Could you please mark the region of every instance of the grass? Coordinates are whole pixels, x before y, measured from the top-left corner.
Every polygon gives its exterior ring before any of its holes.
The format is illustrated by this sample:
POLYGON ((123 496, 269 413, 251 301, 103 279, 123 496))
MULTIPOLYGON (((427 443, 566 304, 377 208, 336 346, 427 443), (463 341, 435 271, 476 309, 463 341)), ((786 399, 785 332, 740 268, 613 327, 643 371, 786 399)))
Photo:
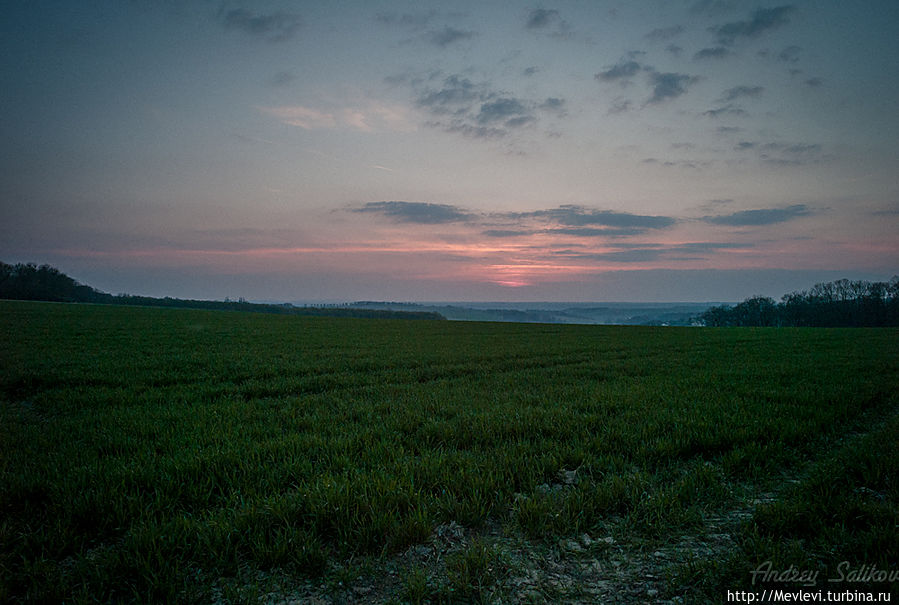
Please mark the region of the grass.
POLYGON ((830 566, 842 560, 896 567, 897 467, 895 414, 899 403, 899 331, 891 329, 691 329, 311 318, 185 310, 0 302, 0 601, 36 602, 265 600, 266 578, 282 577, 278 590, 290 593, 310 584, 346 587, 353 561, 369 560, 363 584, 377 587, 380 571, 400 560, 395 591, 368 596, 412 602, 484 601, 505 590, 515 566, 496 554, 500 539, 522 539, 535 549, 552 548, 561 538, 611 533, 656 546, 703 530, 706 519, 727 514, 759 492, 784 494, 760 508, 739 531, 733 556, 710 567, 694 562, 681 569, 669 590, 715 601, 724 586, 743 583, 759 559, 830 566), (417 545, 434 543, 437 528, 456 523, 470 533, 430 567, 396 558, 417 545), (784 477, 800 477, 797 487, 784 491, 784 477))

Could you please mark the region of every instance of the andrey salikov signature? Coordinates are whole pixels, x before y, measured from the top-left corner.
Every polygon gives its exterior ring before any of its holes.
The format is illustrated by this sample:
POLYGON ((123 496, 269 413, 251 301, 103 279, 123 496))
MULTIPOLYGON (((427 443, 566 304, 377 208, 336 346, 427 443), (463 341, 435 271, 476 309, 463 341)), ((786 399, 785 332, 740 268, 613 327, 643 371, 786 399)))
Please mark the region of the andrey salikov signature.
MULTIPOLYGON (((764 582, 785 583, 799 584, 806 587, 816 586, 822 570, 806 570, 800 569, 793 565, 781 570, 775 569, 771 561, 765 561, 751 572, 753 585, 764 582)), ((838 564, 834 574, 827 577, 827 582, 834 583, 846 582, 859 583, 882 583, 899 581, 899 570, 888 570, 880 569, 873 565, 864 564, 855 568, 847 561, 843 561, 838 564)))

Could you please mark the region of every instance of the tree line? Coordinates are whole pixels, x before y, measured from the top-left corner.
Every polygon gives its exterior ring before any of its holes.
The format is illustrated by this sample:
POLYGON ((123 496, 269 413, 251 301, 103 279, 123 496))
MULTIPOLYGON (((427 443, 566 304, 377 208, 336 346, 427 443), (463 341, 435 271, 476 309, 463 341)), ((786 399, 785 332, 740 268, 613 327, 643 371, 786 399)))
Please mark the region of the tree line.
POLYGON ((40 266, 33 263, 11 265, 0 261, 0 299, 87 303, 239 311, 281 314, 388 319, 396 318, 411 319, 445 319, 440 313, 432 312, 396 311, 352 308, 318 307, 299 307, 288 304, 269 304, 248 302, 244 299, 219 301, 183 299, 169 297, 159 298, 126 294, 112 295, 80 283, 54 267, 45 264, 40 266))
POLYGON ((710 308, 699 316, 699 322, 706 326, 724 327, 737 326, 835 327, 870 327, 899 326, 899 276, 895 276, 888 282, 873 282, 842 279, 831 282, 817 284, 810 289, 784 295, 779 303, 770 297, 754 296, 734 306, 723 305, 710 308))

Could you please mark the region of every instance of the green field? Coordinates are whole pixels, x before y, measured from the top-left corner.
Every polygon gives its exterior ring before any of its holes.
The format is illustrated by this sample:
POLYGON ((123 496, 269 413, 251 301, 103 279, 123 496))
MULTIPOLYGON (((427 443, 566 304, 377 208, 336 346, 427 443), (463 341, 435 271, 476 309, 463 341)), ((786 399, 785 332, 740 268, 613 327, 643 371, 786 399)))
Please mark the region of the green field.
MULTIPOLYGON (((751 571, 768 559, 774 568, 821 569, 823 579, 845 560, 853 567, 899 568, 899 329, 658 328, 317 318, 206 311, 0 301, 0 602, 535 602, 724 602, 726 591, 751 588, 751 571)), ((850 585, 896 593, 899 581, 850 585)))

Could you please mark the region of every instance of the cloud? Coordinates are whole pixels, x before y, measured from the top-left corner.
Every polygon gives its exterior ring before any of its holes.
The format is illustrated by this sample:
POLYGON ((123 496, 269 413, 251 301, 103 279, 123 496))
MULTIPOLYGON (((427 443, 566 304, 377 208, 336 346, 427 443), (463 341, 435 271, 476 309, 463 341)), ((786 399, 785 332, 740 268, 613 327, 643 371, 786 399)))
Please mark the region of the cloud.
POLYGON ((824 82, 823 78, 818 77, 814 77, 809 79, 805 80, 804 84, 811 88, 818 88, 822 86, 824 82))
POLYGON ((723 207, 734 203, 734 199, 730 198, 717 198, 715 199, 711 199, 697 206, 699 209, 705 212, 711 212, 716 211, 723 207))
POLYGON ((707 161, 701 162, 686 160, 673 161, 669 160, 661 160, 657 158, 650 157, 642 160, 641 162, 645 164, 653 164, 668 167, 677 167, 693 169, 698 169, 711 163, 707 161))
POLYGON ((442 224, 460 222, 464 222, 470 219, 472 215, 453 205, 418 202, 392 201, 383 201, 381 202, 370 202, 359 208, 352 209, 353 212, 364 213, 377 213, 400 222, 423 224, 442 224))
POLYGON ((457 111, 461 107, 468 106, 473 102, 483 98, 486 94, 482 87, 475 86, 468 78, 464 78, 457 75, 450 75, 443 81, 443 87, 438 90, 429 90, 421 93, 415 102, 420 106, 428 108, 432 111, 441 113, 447 111, 457 111))
POLYGON ((530 120, 535 119, 531 116, 527 115, 528 111, 522 101, 518 99, 510 97, 502 97, 495 100, 482 104, 477 115, 477 122, 481 124, 493 123, 499 121, 524 118, 530 120))
POLYGON ((728 104, 720 107, 707 110, 702 113, 702 115, 713 118, 717 118, 723 116, 745 116, 749 114, 742 108, 733 104, 728 104))
POLYGON ((616 98, 613 102, 612 106, 608 109, 608 114, 614 114, 623 113, 628 111, 633 108, 633 104, 631 100, 624 98, 616 98))
POLYGON ((565 113, 565 107, 566 103, 565 99, 554 97, 549 97, 542 103, 537 108, 557 113, 561 115, 565 113))
POLYGON ((786 166, 795 166, 818 162, 825 158, 822 154, 822 146, 818 144, 797 143, 799 144, 768 143, 763 145, 759 146, 760 152, 759 158, 764 162, 771 164, 786 166))
POLYGON ((589 255, 591 259, 613 262, 632 263, 649 262, 657 260, 662 255, 664 251, 659 249, 644 248, 589 255))
POLYGON ((659 229, 672 226, 676 221, 672 217, 642 215, 604 210, 589 209, 583 206, 566 204, 554 209, 536 211, 518 215, 524 217, 545 217, 553 220, 563 225, 574 226, 600 225, 610 227, 634 227, 648 229, 659 229))
POLYGON ((549 32, 551 36, 565 38, 570 36, 571 32, 570 26, 566 21, 562 19, 558 10, 537 8, 531 11, 528 15, 525 25, 525 29, 536 32, 538 31, 549 32))
POLYGON ((711 31, 717 35, 718 43, 726 46, 733 45, 738 38, 755 38, 772 29, 776 28, 789 22, 788 16, 796 9, 791 4, 772 8, 759 8, 753 12, 748 20, 730 22, 711 29, 711 31))
POLYGON ((367 132, 383 131, 402 132, 411 132, 414 128, 404 107, 370 101, 359 106, 332 109, 328 111, 302 106, 259 107, 259 110, 266 114, 277 118, 286 124, 310 130, 345 128, 367 132))
POLYGON ((397 25, 412 28, 418 28, 426 26, 438 13, 432 10, 427 12, 409 13, 405 13, 401 14, 394 12, 379 13, 375 16, 375 20, 386 25, 397 25))
POLYGON ((494 90, 486 83, 475 83, 459 75, 450 75, 444 79, 440 87, 418 89, 415 104, 437 118, 426 122, 428 126, 475 138, 490 139, 502 138, 514 131, 538 122, 537 110, 550 111, 561 117, 566 115, 564 110, 565 100, 559 97, 550 97, 540 102, 514 96, 508 93, 494 90))
POLYGON ((684 30, 683 26, 679 25, 654 29, 645 35, 645 38, 651 41, 655 42, 668 41, 680 35, 684 30))
POLYGON ((719 101, 725 103, 746 97, 751 98, 758 98, 764 91, 764 87, 758 86, 738 86, 728 89, 723 92, 719 101))
POLYGON ((811 212, 805 204, 796 204, 783 208, 761 209, 741 211, 726 215, 706 216, 700 220, 712 224, 730 226, 765 226, 784 222, 809 215, 811 212))
POLYGON ((700 260, 705 254, 726 249, 735 249, 752 248, 752 244, 709 242, 695 242, 674 245, 664 244, 618 244, 613 247, 618 249, 612 252, 594 253, 584 253, 567 250, 560 250, 557 254, 573 259, 628 263, 652 262, 665 258, 669 260, 700 260), (687 257, 670 255, 692 255, 687 257))
POLYGON ((699 15, 705 14, 713 17, 731 12, 736 8, 740 6, 740 0, 699 0, 690 7, 690 14, 699 15))
POLYGON ((447 26, 442 29, 428 32, 424 37, 428 42, 442 48, 446 47, 457 42, 474 38, 477 34, 473 31, 467 31, 447 26))
POLYGON ((608 227, 604 228, 588 227, 569 227, 565 228, 545 229, 544 233, 556 234, 580 237, 623 237, 639 235, 645 233, 647 229, 645 227, 613 228, 608 227))
POLYGON ((643 67, 639 62, 632 60, 623 60, 613 66, 605 70, 595 74, 595 79, 602 81, 613 81, 631 78, 641 71, 643 67))
MULTIPOLYGON (((683 252, 691 252, 714 251, 725 249, 742 249, 755 247, 753 243, 719 242, 695 242, 691 243, 685 243, 669 248, 674 251, 683 252)), ((728 202, 733 200, 719 200, 724 202, 728 202)))
POLYGON ((782 166, 796 166, 820 162, 831 157, 823 153, 823 148, 820 144, 810 143, 761 143, 753 141, 741 141, 733 148, 737 151, 747 151, 754 150, 758 152, 759 159, 765 163, 782 166))
POLYGON ((528 16, 525 27, 528 29, 540 29, 548 27, 561 20, 560 17, 559 11, 555 10, 550 10, 539 8, 531 11, 528 16))
POLYGON ((280 119, 283 123, 296 126, 309 130, 316 129, 333 128, 337 126, 337 120, 334 114, 302 106, 283 106, 279 107, 269 107, 259 108, 262 112, 280 119))
POLYGON ((533 234, 534 231, 524 230, 489 229, 482 232, 482 234, 488 237, 500 238, 525 236, 533 234))
POLYGON ((779 53, 777 57, 779 61, 790 63, 795 63, 799 61, 799 57, 802 49, 798 46, 792 45, 785 48, 779 53))
POLYGON ((509 132, 502 128, 482 126, 478 126, 458 120, 454 120, 448 123, 434 122, 427 122, 426 126, 441 128, 447 132, 460 134, 468 137, 482 139, 499 139, 507 136, 509 132))
POLYGON ((899 203, 893 203, 887 208, 870 212, 871 216, 899 216, 899 203))
POLYGON ((694 60, 715 59, 720 59, 725 58, 731 54, 730 50, 724 47, 716 47, 704 48, 694 54, 694 60))
POLYGON ((262 38, 272 42, 280 42, 292 38, 302 25, 302 19, 297 15, 292 13, 278 12, 271 14, 257 14, 243 8, 239 8, 225 12, 221 10, 219 15, 226 29, 239 30, 256 37, 262 38))
MULTIPOLYGON (((641 63, 635 59, 645 53, 641 51, 632 51, 614 65, 595 74, 594 79, 603 82, 619 81, 623 84, 628 84, 631 78, 641 72, 645 72, 648 76, 649 82, 652 88, 652 94, 646 102, 647 105, 659 104, 664 101, 678 97, 687 92, 688 87, 699 81, 698 77, 685 74, 670 72, 660 72, 650 66, 641 63)), ((627 108, 619 104, 613 109, 613 113, 617 113, 627 108)))
POLYGON ((667 72, 665 73, 653 72, 649 78, 653 87, 653 91, 652 95, 647 102, 649 104, 657 104, 680 96, 686 93, 689 86, 698 81, 698 77, 692 76, 685 74, 667 72))
POLYGON ((295 74, 289 71, 280 71, 273 76, 270 81, 271 85, 277 87, 286 86, 290 84, 296 80, 295 74))

